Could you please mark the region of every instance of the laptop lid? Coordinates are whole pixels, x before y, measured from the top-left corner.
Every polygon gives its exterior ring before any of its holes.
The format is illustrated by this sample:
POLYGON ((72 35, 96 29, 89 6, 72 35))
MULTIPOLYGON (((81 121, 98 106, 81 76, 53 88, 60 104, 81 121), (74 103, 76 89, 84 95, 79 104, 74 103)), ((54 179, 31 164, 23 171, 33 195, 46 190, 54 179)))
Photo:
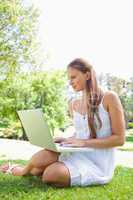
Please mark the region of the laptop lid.
POLYGON ((44 118, 43 114, 42 109, 32 109, 30 110, 23 110, 17 111, 19 117, 23 127, 30 142, 30 143, 41 147, 46 148, 53 150, 56 150, 55 144, 54 144, 52 135, 51 134, 50 130, 44 118))

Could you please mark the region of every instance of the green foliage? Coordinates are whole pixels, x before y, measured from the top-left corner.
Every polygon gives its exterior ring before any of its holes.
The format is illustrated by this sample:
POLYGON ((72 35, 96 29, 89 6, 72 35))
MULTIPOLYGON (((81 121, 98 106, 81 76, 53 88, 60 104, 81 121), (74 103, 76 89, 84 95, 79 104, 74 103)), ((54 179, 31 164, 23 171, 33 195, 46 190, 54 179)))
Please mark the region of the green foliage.
POLYGON ((35 107, 41 107, 43 110, 45 114, 45 118, 46 118, 49 124, 52 129, 57 128, 63 128, 65 125, 66 120, 67 122, 67 112, 66 114, 67 107, 66 94, 65 96, 66 86, 66 76, 64 72, 58 70, 58 71, 43 73, 39 73, 38 79, 35 73, 33 76, 32 88, 35 95, 35 107))
POLYGON ((128 127, 129 129, 133 129, 133 122, 128 122, 128 127))
MULTIPOLYGON (((104 74, 106 75, 100 74, 99 77, 99 81, 102 86, 107 88, 107 89, 115 91, 118 95, 119 96, 124 109, 125 117, 127 123, 129 120, 133 120, 133 77, 130 78, 129 81, 127 81, 124 79, 114 76, 110 74, 104 74)), ((128 128, 128 125, 127 126, 128 128)))
POLYGON ((17 110, 37 108, 43 108, 44 116, 53 132, 55 128, 65 129, 65 127, 69 122, 69 118, 67 112, 68 107, 65 93, 66 89, 66 76, 64 71, 57 70, 57 71, 40 72, 36 72, 27 74, 16 75, 13 80, 6 85, 1 81, 0 83, 2 90, 0 90, 0 119, 2 127, 1 128, 1 137, 10 137, 16 138, 17 132, 18 130, 18 137, 21 137, 21 133, 15 124, 19 120, 16 112, 17 110))
POLYGON ((37 97, 40 98, 37 90, 35 90, 35 86, 32 88, 32 83, 34 86, 34 80, 36 75, 31 74, 31 75, 24 74, 23 71, 31 72, 40 70, 45 58, 44 53, 42 53, 39 43, 39 39, 37 39, 38 23, 39 12, 31 3, 27 4, 22 0, 18 0, 12 1, 6 0, 4 1, 0 0, 0 62, 0 118, 1 136, 8 137, 12 137, 16 138, 17 132, 17 126, 13 125, 17 122, 16 110, 23 109, 34 108, 38 103, 37 97), (43 60, 41 59, 43 55, 43 60))
MULTIPOLYGON (((0 0, 0 73, 0 118, 1 136, 17 137, 17 126, 14 126, 14 123, 17 123, 17 118, 16 111, 21 109, 42 108, 45 116, 51 129, 58 128, 64 129, 69 123, 69 118, 67 114, 67 103, 65 95, 65 85, 66 77, 63 71, 57 71, 41 72, 41 67, 45 61, 45 56, 41 51, 36 35, 38 30, 37 21, 39 14, 38 10, 33 7, 32 5, 28 6, 25 5, 23 0, 16 0, 12 1, 8 0, 0 0), (29 73, 22 73, 25 69, 29 73)), ((133 76, 128 82, 120 78, 106 74, 99 77, 101 83, 105 85, 108 89, 116 91, 120 98, 126 114, 126 121, 133 119, 133 76)), ((18 137, 22 137, 20 133, 18 137)))
POLYGON ((10 1, 8 0, 0 0, 0 14, 1 12, 0 19, 0 66, 1 80, 5 80, 9 79, 9 81, 13 78, 14 74, 19 72, 23 67, 28 68, 33 68, 38 65, 40 65, 40 61, 41 60, 35 58, 39 57, 39 48, 37 39, 36 35, 37 31, 37 19, 39 15, 39 14, 38 10, 33 7, 32 5, 28 6, 25 6, 23 1, 21 0, 10 1), (39 62, 38 64, 37 59, 39 62))
POLYGON ((21 125, 20 122, 11 122, 11 124, 7 125, 10 127, 6 127, 0 128, 0 137, 5 138, 6 138, 10 139, 8 138, 13 139, 11 138, 15 139, 19 139, 17 138, 21 139, 23 135, 23 133, 21 129, 21 125))

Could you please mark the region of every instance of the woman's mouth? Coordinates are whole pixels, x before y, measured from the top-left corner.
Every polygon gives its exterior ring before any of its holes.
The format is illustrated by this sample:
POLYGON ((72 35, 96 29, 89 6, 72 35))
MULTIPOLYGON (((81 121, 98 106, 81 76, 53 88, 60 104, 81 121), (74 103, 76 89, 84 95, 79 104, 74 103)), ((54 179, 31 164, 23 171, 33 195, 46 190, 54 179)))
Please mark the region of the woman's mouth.
POLYGON ((74 90, 76 87, 77 86, 73 86, 74 90))

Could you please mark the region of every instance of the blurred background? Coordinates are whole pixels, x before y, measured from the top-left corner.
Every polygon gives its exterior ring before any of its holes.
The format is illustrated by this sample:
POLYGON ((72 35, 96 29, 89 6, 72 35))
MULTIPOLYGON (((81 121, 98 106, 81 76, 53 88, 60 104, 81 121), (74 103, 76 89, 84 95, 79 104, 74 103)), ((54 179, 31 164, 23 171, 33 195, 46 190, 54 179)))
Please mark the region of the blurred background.
POLYGON ((109 1, 103 0, 99 1, 95 0, 66 0, 59 0, 55 1, 49 0, 0 0, 0 138, 27 139, 24 132, 21 127, 16 111, 23 109, 42 108, 49 125, 52 131, 60 130, 64 131, 73 124, 69 116, 68 109, 68 101, 79 96, 79 93, 75 93, 69 85, 67 76, 66 67, 69 62, 75 58, 80 57, 87 59, 93 66, 97 73, 97 78, 101 87, 105 89, 114 90, 119 95, 125 112, 126 126, 133 134, 133 61, 132 57, 133 47, 133 29, 132 24, 133 14, 130 0, 126 1, 115 0, 109 1))

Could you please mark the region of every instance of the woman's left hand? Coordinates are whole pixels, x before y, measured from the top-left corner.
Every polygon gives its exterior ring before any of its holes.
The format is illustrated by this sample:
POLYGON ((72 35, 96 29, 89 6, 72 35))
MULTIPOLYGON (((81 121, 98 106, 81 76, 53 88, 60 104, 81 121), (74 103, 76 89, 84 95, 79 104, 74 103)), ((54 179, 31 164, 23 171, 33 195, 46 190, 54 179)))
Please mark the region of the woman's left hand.
POLYGON ((65 141, 61 142, 62 146, 65 145, 63 146, 67 145, 65 146, 69 145, 67 146, 78 147, 84 147, 85 146, 84 143, 85 145, 85 140, 83 139, 70 138, 66 138, 65 141))

